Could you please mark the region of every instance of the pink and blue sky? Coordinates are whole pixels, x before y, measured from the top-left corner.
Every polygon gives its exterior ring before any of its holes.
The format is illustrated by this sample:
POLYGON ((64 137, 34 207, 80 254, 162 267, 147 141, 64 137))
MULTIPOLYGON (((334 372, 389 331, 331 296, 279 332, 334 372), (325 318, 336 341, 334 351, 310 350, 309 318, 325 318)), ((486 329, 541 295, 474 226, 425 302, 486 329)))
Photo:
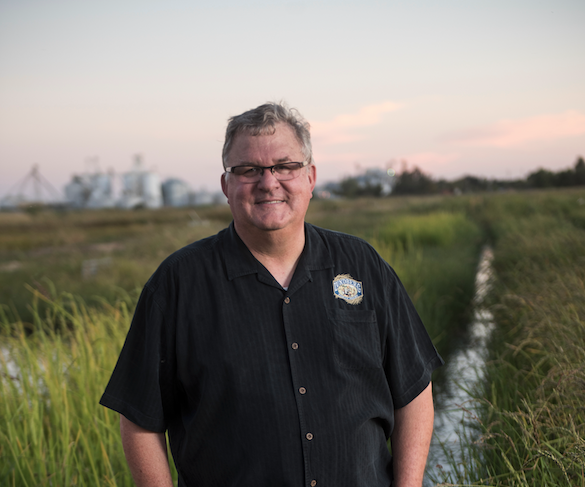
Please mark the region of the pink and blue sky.
POLYGON ((35 165, 54 186, 61 190, 73 175, 97 167, 87 161, 97 157, 99 169, 123 173, 131 168, 133 154, 142 153, 145 167, 156 170, 162 178, 181 177, 197 189, 218 190, 221 171, 220 155, 227 118, 269 100, 282 100, 299 109, 312 125, 314 153, 320 182, 338 179, 369 167, 416 165, 437 178, 451 179, 467 174, 492 178, 519 178, 540 167, 557 170, 572 166, 578 155, 585 155, 585 2, 581 0, 408 1, 268 0, 199 2, 194 0, 81 2, 70 0, 0 0, 0 197, 35 165))

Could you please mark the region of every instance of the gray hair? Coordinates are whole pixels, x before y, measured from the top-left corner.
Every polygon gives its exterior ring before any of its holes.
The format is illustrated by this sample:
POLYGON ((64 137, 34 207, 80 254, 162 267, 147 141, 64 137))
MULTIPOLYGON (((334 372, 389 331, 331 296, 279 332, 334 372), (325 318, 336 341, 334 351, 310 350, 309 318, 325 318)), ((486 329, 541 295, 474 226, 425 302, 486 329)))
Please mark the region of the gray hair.
POLYGON ((222 158, 224 169, 226 168, 227 158, 233 142, 237 134, 243 133, 254 136, 274 134, 277 124, 282 123, 288 124, 295 134, 297 139, 301 146, 301 150, 305 159, 311 164, 313 163, 312 148, 310 136, 310 125, 295 108, 290 108, 283 102, 277 103, 269 102, 255 108, 247 111, 241 114, 230 118, 227 126, 225 140, 222 152, 222 158))

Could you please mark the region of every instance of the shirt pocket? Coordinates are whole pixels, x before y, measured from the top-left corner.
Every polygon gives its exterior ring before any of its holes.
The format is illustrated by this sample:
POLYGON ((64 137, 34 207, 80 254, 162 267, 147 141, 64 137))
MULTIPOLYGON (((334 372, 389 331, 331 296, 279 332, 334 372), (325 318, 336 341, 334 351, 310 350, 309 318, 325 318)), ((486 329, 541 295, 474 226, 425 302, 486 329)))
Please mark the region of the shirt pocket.
POLYGON ((333 352, 336 364, 343 368, 352 369, 382 368, 382 356, 379 332, 375 311, 371 310, 358 310, 328 309, 327 311, 333 339, 333 352))

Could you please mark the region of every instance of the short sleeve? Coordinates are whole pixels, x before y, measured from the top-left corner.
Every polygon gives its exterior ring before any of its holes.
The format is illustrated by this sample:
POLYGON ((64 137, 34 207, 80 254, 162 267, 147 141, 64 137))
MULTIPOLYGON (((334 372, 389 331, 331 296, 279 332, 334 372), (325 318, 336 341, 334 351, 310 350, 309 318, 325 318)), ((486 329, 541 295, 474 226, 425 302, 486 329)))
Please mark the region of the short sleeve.
POLYGON ((174 386, 174 378, 173 368, 175 361, 172 355, 172 329, 169 325, 169 317, 155 300, 154 296, 147 284, 141 295, 125 342, 110 380, 101 399, 100 404, 118 412, 134 423, 150 431, 163 432, 167 429, 167 420, 168 410, 172 408, 172 402, 174 386))
POLYGON ((419 395, 427 386, 431 380, 432 372, 444 363, 434 346, 414 306, 402 284, 392 269, 388 265, 389 279, 386 287, 388 291, 386 311, 389 325, 387 340, 387 351, 384 364, 386 374, 396 409, 404 407, 419 395))

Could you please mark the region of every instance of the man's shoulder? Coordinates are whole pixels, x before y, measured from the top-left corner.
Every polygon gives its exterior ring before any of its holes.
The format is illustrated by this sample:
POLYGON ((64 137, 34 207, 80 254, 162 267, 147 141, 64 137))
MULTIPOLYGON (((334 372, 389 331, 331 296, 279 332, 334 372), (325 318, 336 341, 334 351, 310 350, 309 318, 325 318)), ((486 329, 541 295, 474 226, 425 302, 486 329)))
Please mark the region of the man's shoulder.
POLYGON ((161 265, 170 266, 170 267, 183 265, 187 263, 191 263, 199 262, 203 259, 208 259, 210 255, 217 251, 225 237, 228 227, 215 234, 193 242, 179 249, 168 256, 161 265))
POLYGON ((148 281, 147 286, 152 289, 158 286, 162 282, 166 281, 170 278, 175 277, 180 279, 182 275, 192 275, 204 268, 214 265, 214 258, 221 254, 221 250, 223 240, 228 229, 226 228, 216 234, 201 239, 191 243, 177 250, 164 259, 157 269, 148 281))

